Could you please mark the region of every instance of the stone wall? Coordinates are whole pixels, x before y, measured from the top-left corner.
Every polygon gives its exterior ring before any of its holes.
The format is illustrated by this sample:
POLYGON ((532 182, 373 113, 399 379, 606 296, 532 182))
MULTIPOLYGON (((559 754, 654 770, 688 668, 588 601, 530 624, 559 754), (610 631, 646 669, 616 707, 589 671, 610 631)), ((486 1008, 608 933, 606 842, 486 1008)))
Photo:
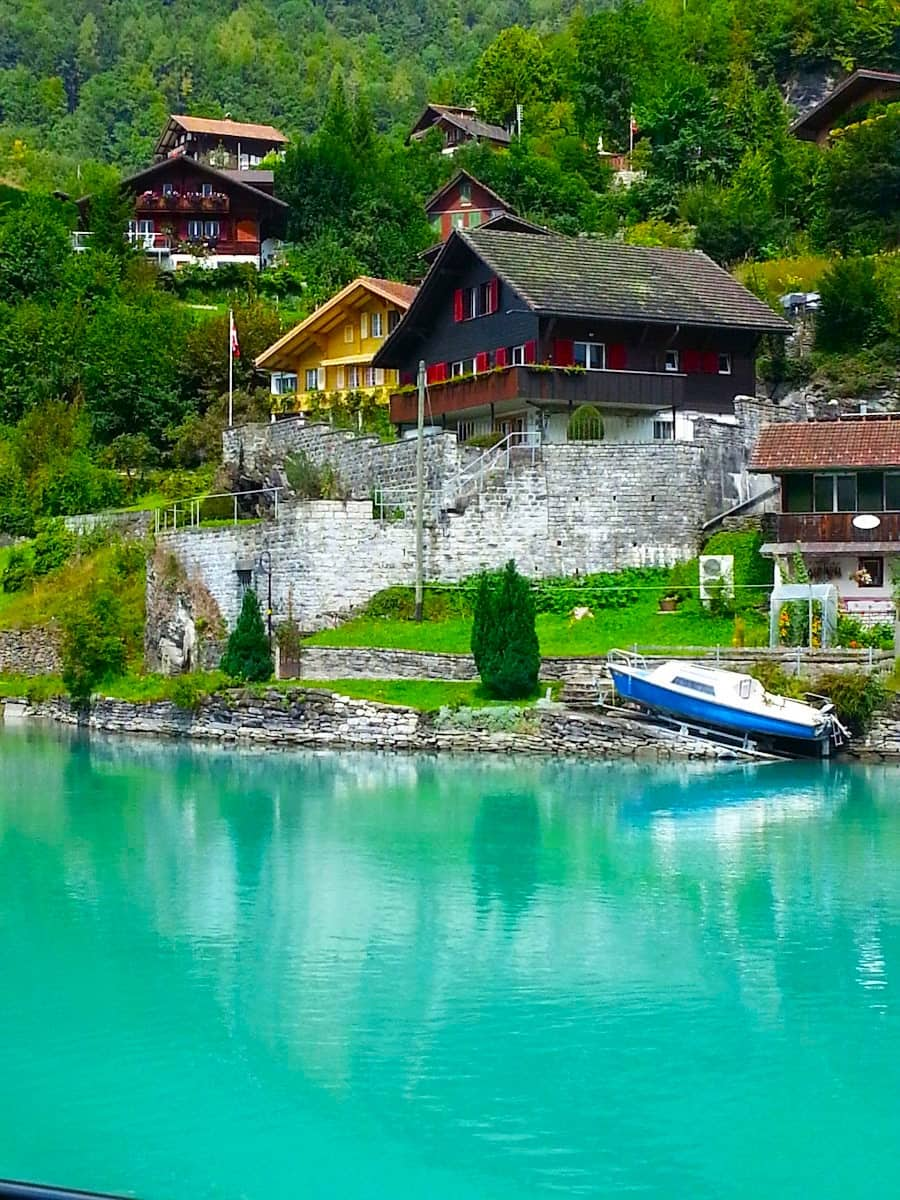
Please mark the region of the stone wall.
POLYGON ((141 705, 105 699, 96 701, 87 714, 74 710, 65 699, 33 706, 21 701, 7 701, 5 719, 46 719, 99 731, 285 747, 390 749, 396 751, 523 753, 608 759, 725 759, 734 757, 730 751, 637 721, 615 717, 571 712, 557 706, 524 714, 518 729, 500 733, 474 723, 464 728, 441 727, 433 716, 410 709, 351 699, 323 691, 299 688, 287 691, 271 690, 260 696, 238 690, 206 699, 196 714, 178 709, 171 702, 141 705))
POLYGON ((154 525, 154 513, 152 509, 138 512, 105 512, 82 514, 64 517, 63 521, 67 529, 76 534, 90 533, 99 528, 105 528, 124 537, 140 538, 148 534, 154 525))
POLYGON ((60 656, 58 635, 55 630, 39 626, 29 628, 0 630, 0 674, 34 676, 49 674, 58 675, 62 668, 60 656))
POLYGON ((851 756, 862 761, 875 762, 900 762, 900 698, 895 696, 889 707, 875 718, 867 735, 853 740, 848 750, 851 756))

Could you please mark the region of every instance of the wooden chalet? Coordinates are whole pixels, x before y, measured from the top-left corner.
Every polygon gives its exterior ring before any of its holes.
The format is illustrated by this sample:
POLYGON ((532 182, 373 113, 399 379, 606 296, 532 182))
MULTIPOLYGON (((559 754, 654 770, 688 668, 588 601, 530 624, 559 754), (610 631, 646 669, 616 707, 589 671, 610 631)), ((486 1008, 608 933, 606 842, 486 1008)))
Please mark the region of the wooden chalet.
POLYGON ((824 99, 791 125, 791 131, 797 138, 825 145, 830 140, 831 132, 847 114, 872 102, 885 101, 900 101, 900 74, 864 69, 858 69, 836 86, 824 99))
POLYGON ((476 108, 433 104, 428 104, 407 136, 407 142, 423 138, 433 129, 439 130, 443 143, 443 153, 452 154, 462 145, 472 142, 484 142, 499 147, 508 147, 511 141, 511 134, 504 127, 487 123, 479 119, 476 108))
MULTIPOLYGON (((605 439, 628 442, 691 436, 695 415, 716 414, 733 419, 735 394, 755 394, 755 354, 763 334, 787 334, 792 327, 701 252, 627 245, 608 240, 486 228, 452 232, 403 320, 374 358, 374 366, 398 369, 402 383, 412 385, 420 359, 426 363, 432 419, 464 438, 497 430, 552 441, 566 441, 573 410, 587 403, 601 410, 605 439)), ((391 418, 401 432, 416 419, 416 397, 412 388, 391 396, 391 418)))

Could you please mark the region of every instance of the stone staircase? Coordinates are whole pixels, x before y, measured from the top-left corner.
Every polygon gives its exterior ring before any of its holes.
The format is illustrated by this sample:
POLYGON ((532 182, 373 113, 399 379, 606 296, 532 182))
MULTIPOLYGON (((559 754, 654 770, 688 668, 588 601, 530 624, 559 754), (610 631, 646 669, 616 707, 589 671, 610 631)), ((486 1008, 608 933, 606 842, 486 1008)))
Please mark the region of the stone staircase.
POLYGON ((566 678, 559 699, 570 707, 578 709, 595 709, 599 700, 609 700, 613 688, 609 681, 600 677, 600 666, 593 672, 579 671, 566 678))

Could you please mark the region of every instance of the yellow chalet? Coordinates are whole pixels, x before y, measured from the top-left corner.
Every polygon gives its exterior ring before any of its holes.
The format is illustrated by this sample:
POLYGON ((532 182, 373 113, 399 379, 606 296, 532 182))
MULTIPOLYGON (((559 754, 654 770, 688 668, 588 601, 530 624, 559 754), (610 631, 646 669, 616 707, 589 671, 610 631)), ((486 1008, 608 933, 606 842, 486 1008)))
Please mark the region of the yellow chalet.
POLYGON ((311 406, 311 396, 316 393, 330 395, 373 390, 398 384, 397 371, 372 367, 373 357, 405 313, 417 293, 417 287, 373 277, 359 277, 322 305, 256 358, 256 366, 272 374, 273 407, 301 411, 311 406))

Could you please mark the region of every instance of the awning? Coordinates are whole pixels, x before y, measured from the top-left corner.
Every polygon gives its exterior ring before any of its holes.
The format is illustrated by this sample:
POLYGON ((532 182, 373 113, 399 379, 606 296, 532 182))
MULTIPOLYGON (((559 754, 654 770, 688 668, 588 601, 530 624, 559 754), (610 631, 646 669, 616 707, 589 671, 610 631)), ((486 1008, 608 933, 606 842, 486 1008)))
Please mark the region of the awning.
POLYGON ((807 542, 794 541, 785 543, 767 543, 760 547, 760 554, 767 556, 787 556, 798 552, 805 555, 865 555, 875 553, 887 553, 900 555, 900 542, 871 541, 849 542, 807 542))

